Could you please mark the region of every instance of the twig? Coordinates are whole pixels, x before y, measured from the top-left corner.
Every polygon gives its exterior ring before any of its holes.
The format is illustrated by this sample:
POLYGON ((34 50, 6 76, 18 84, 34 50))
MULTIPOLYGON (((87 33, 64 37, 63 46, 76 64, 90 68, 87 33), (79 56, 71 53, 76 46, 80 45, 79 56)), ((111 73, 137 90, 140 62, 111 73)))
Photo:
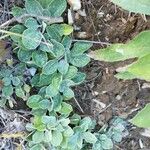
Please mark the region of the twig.
POLYGON ((75 101, 82 113, 84 113, 84 111, 75 97, 74 98, 75 101))
POLYGON ((8 34, 3 36, 2 37, 1 35, 0 40, 4 39, 9 36, 8 34))
POLYGON ((52 17, 44 16, 40 16, 29 14, 25 14, 19 17, 15 17, 7 21, 1 25, 0 24, 0 28, 3 28, 17 21, 20 22, 22 22, 22 19, 28 17, 34 17, 42 20, 47 22, 48 24, 59 23, 63 22, 63 18, 61 17, 52 17))
POLYGON ((97 41, 83 40, 74 39, 71 41, 76 42, 90 43, 96 44, 107 45, 111 45, 111 43, 105 42, 97 41))
POLYGON ((13 112, 18 113, 30 115, 33 114, 29 111, 19 110, 12 110, 13 112))
POLYGON ((6 138, 4 139, 9 138, 17 138, 24 137, 25 133, 20 133, 8 134, 4 133, 0 135, 0 138, 6 138))
POLYGON ((99 112, 99 114, 100 114, 107 110, 112 104, 110 104, 108 105, 99 112))
POLYGON ((0 10, 0 13, 10 14, 8 15, 12 14, 12 12, 8 12, 6 11, 0 10))

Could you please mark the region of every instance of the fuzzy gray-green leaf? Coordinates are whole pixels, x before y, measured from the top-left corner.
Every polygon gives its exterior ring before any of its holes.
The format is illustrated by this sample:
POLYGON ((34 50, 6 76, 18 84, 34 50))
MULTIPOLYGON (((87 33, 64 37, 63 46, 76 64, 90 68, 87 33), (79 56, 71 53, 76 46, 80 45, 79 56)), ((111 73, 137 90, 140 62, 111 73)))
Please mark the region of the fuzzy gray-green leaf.
POLYGON ((44 66, 42 71, 44 73, 42 74, 48 75, 53 74, 58 68, 58 61, 56 60, 52 60, 48 61, 44 66))
POLYGON ((33 15, 42 16, 43 14, 43 9, 39 2, 35 0, 26 0, 25 3, 25 7, 28 13, 33 15))
POLYGON ((27 29, 23 32, 22 39, 23 45, 28 49, 36 49, 40 44, 42 39, 42 35, 40 31, 31 29, 29 29, 31 28, 27 29))
POLYGON ((32 53, 32 57, 33 61, 37 66, 42 67, 44 66, 44 63, 45 65, 48 59, 47 54, 48 53, 41 51, 35 51, 32 53))

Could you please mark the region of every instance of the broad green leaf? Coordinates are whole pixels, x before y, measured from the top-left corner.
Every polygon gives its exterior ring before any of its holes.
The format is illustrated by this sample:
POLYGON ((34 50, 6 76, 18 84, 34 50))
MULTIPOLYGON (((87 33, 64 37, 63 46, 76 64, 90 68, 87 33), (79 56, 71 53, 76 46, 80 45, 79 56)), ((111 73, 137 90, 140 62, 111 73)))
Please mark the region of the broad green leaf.
POLYGON ((70 117, 70 120, 71 124, 76 125, 80 122, 81 118, 81 116, 77 114, 72 114, 74 115, 70 117))
POLYGON ((77 145, 78 149, 82 149, 83 145, 83 138, 81 133, 79 133, 79 136, 77 140, 77 145))
POLYGON ((11 83, 11 78, 9 77, 4 77, 2 80, 2 81, 4 85, 5 86, 9 86, 11 83))
POLYGON ((72 89, 68 88, 65 88, 64 92, 63 90, 63 95, 65 98, 66 99, 70 99, 74 97, 74 93, 72 89))
POLYGON ((74 132, 72 128, 68 126, 69 127, 65 128, 65 130, 63 134, 65 137, 69 137, 73 135, 74 132))
POLYGON ((103 150, 102 146, 100 142, 95 142, 97 143, 93 144, 92 150, 103 150))
MULTIPOLYGON (((13 26, 10 30, 12 32, 18 34, 22 34, 25 29, 26 28, 22 25, 16 24, 18 25, 13 26)), ((13 41, 18 43, 19 42, 21 41, 21 37, 22 36, 12 35, 10 36, 13 41)))
POLYGON ((62 133, 56 130, 57 131, 53 131, 52 134, 52 140, 51 141, 52 145, 56 147, 60 145, 63 139, 62 133))
POLYGON ((42 123, 52 125, 50 126, 55 127, 57 125, 57 121, 55 116, 42 116, 42 123))
POLYGON ((46 99, 44 99, 40 101, 39 104, 39 108, 44 109, 49 109, 51 107, 51 103, 50 100, 46 99))
POLYGON ((38 94, 39 96, 40 94, 40 96, 45 98, 46 92, 46 86, 42 86, 39 91, 38 94))
POLYGON ((129 11, 132 12, 139 13, 143 14, 150 15, 150 0, 111 0, 111 1, 124 9, 129 11))
POLYGON ((40 86, 38 84, 40 77, 40 76, 41 75, 37 74, 35 75, 34 75, 30 82, 31 82, 32 87, 36 86, 40 86))
POLYGON ((35 129, 32 123, 27 123, 25 127, 27 131, 29 131, 30 132, 35 130, 35 129))
POLYGON ((44 131, 45 131, 46 127, 43 123, 42 120, 42 116, 36 115, 35 115, 33 119, 33 125, 36 130, 37 128, 37 131, 41 131, 39 132, 44 131))
POLYGON ((8 97, 12 95, 13 93, 13 89, 12 85, 8 85, 10 86, 4 86, 2 89, 2 95, 8 97))
POLYGON ((67 4, 66 0, 56 0, 58 1, 54 0, 50 0, 49 5, 47 9, 49 11, 50 15, 50 16, 57 17, 61 16, 62 14, 65 10, 67 6, 67 4))
POLYGON ((63 31, 63 35, 68 36, 66 35, 70 35, 73 31, 73 27, 67 24, 61 24, 61 27, 63 31))
POLYGON ((83 54, 83 53, 91 48, 93 44, 89 43, 77 42, 76 42, 73 47, 71 51, 72 56, 77 56, 83 54))
POLYGON ((52 109, 55 111, 59 111, 61 109, 61 105, 62 101, 63 100, 61 95, 59 94, 57 95, 51 99, 52 103, 52 109))
POLYGON ((34 30, 38 29, 39 25, 36 19, 35 19, 31 17, 32 18, 29 18, 25 21, 25 25, 26 27, 34 30))
POLYGON ((66 80, 67 79, 71 79, 76 76, 78 69, 74 66, 69 66, 67 73, 65 75, 66 80))
POLYGON ((41 43, 40 46, 39 50, 40 48, 40 50, 45 52, 52 53, 54 56, 52 49, 53 51, 53 45, 50 41, 46 41, 46 43, 41 43))
POLYGON ((47 8, 51 1, 52 0, 37 0, 42 6, 43 8, 47 8))
POLYGON ((47 75, 41 74, 39 78, 38 87, 42 87, 48 85, 50 85, 55 74, 51 75, 47 75))
POLYGON ((60 85, 62 81, 62 77, 61 74, 56 74, 52 80, 51 86, 50 84, 46 89, 46 97, 51 97, 49 98, 56 96, 58 94, 60 85))
POLYGON ((41 87, 45 86, 50 85, 54 75, 56 74, 51 75, 47 75, 43 74, 39 75, 40 74, 36 74, 31 80, 31 82, 32 86, 41 87))
POLYGON ((66 136, 66 138, 63 133, 63 140, 61 144, 61 146, 63 149, 67 149, 68 147, 68 141, 69 137, 66 136))
POLYGON ((64 102, 62 104, 62 109, 61 107, 60 113, 67 115, 69 115, 73 110, 72 106, 71 105, 64 102))
POLYGON ((62 75, 59 73, 58 73, 53 77, 52 81, 52 85, 56 88, 59 89, 60 85, 62 81, 62 75))
POLYGON ((82 148, 82 142, 83 142, 83 139, 81 139, 81 137, 79 133, 76 133, 74 134, 69 139, 68 147, 70 150, 77 150, 82 148), (81 140, 80 140, 81 139, 81 140))
POLYGON ((43 9, 39 2, 35 0, 26 0, 25 3, 25 7, 27 12, 32 15, 42 16, 43 14, 43 9))
POLYGON ((47 143, 51 142, 52 138, 52 132, 47 130, 46 130, 44 134, 44 142, 48 142, 47 143))
POLYGON ((14 86, 18 86, 21 82, 19 78, 17 77, 12 77, 12 82, 14 86))
POLYGON ((26 12, 26 10, 21 8, 22 7, 14 6, 12 9, 12 13, 14 17, 19 17, 25 14, 26 12))
POLYGON ((32 55, 32 51, 21 49, 19 49, 18 53, 17 51, 18 59, 23 62, 27 62, 30 61, 32 55))
POLYGON ((137 126, 139 127, 148 128, 150 127, 150 120, 149 116, 150 112, 150 104, 147 104, 135 117, 131 120, 131 124, 132 123, 137 126))
POLYGON ((24 31, 22 37, 23 35, 22 39, 23 45, 28 49, 36 49, 40 44, 42 39, 42 35, 40 31, 31 29, 29 29, 31 28, 27 29, 24 31))
POLYGON ((73 56, 75 57, 71 56, 69 59, 69 62, 73 65, 77 67, 83 67, 87 65, 90 61, 90 58, 85 54, 81 54, 83 55, 73 56))
POLYGON ((87 143, 91 143, 92 144, 96 143, 97 139, 94 134, 93 134, 90 132, 85 132, 84 134, 83 132, 83 137, 87 143))
POLYGON ((150 31, 148 30, 143 32, 142 32, 132 40, 126 44, 114 44, 106 48, 94 51, 90 53, 89 54, 90 57, 97 60, 110 62, 126 60, 127 59, 133 58, 137 57, 140 58, 146 55, 150 54, 150 39, 149 41, 150 35, 150 31))
POLYGON ((31 108, 35 109, 39 108, 39 103, 42 98, 40 95, 34 95, 30 97, 29 98, 27 102, 27 105, 31 108))
POLYGON ((121 79, 125 80, 129 80, 137 78, 137 76, 132 74, 133 73, 131 73, 127 71, 123 71, 125 72, 120 72, 115 75, 115 77, 121 79))
POLYGON ((64 55, 65 50, 64 46, 60 43, 53 39, 51 41, 53 45, 53 50, 52 50, 55 57, 58 58, 64 55))
POLYGON ((76 85, 80 84, 85 80, 86 76, 86 74, 81 72, 78 72, 74 78, 72 80, 76 85))
POLYGON ((19 86, 15 88, 15 92, 17 96, 25 100, 26 99, 25 94, 23 90, 20 86, 19 86))
POLYGON ((68 79, 66 79, 62 81, 59 89, 61 93, 62 92, 63 92, 68 88, 75 85, 75 84, 72 80, 68 79))
POLYGON ((80 122, 80 126, 83 131, 87 131, 92 125, 93 123, 90 117, 87 117, 83 118, 80 122))
POLYGON ((54 73, 58 68, 58 62, 55 58, 55 60, 51 60, 46 63, 43 68, 42 73, 46 75, 49 75, 54 73))
POLYGON ((149 81, 150 81, 150 68, 149 70, 150 66, 150 54, 148 55, 143 57, 139 59, 134 63, 130 65, 127 69, 128 72, 132 74, 141 79, 143 79, 149 81))
POLYGON ((46 96, 47 98, 51 98, 57 95, 59 91, 58 88, 54 87, 52 84, 50 85, 46 88, 46 96))
POLYGON ((59 124, 60 122, 63 127, 68 127, 69 123, 70 123, 70 119, 68 118, 63 118, 59 120, 59 124))
POLYGON ((43 148, 44 147, 40 144, 37 144, 33 146, 29 149, 32 150, 42 150, 43 148))
POLYGON ((26 64, 25 63, 21 63, 21 62, 15 66, 14 74, 17 75, 21 75, 21 77, 26 69, 26 64))
MULTIPOLYGON (((40 116, 38 117, 45 115, 47 111, 48 110, 42 109, 38 108, 40 109, 32 109, 31 113, 32 113, 33 116, 40 116)), ((46 127, 45 128, 44 124, 41 124, 40 126, 36 128, 38 131, 44 131, 46 127)))
POLYGON ((32 135, 32 139, 34 143, 42 143, 40 142, 44 141, 44 132, 41 132, 37 131, 32 135))
POLYGON ((145 56, 141 58, 140 58, 135 62, 130 65, 126 66, 126 67, 124 71, 120 71, 116 76, 117 78, 126 79, 132 79, 137 78, 145 80, 150 81, 150 69, 149 71, 150 63, 150 54, 145 56))
POLYGON ((56 130, 52 132, 52 137, 51 144, 56 147, 59 146, 60 146, 61 143, 63 139, 62 133, 59 131, 56 130))
POLYGON ((0 76, 1 78, 6 77, 10 77, 11 73, 12 75, 12 70, 4 68, 0 68, 0 76))
POLYGON ((64 60, 60 60, 58 64, 58 70, 62 75, 63 73, 63 75, 67 73, 69 66, 69 65, 66 60, 62 59, 64 60))
POLYGON ((32 53, 32 57, 33 61, 37 66, 42 67, 44 66, 44 63, 45 65, 48 59, 47 53, 42 51, 35 51, 32 53))
POLYGON ((72 40, 70 36, 64 36, 64 37, 61 42, 62 43, 66 50, 67 51, 69 51, 71 47, 72 40))
POLYGON ((101 136, 100 134, 99 140, 100 138, 100 142, 101 144, 103 149, 112 149, 113 148, 113 144, 112 140, 105 135, 106 134, 102 134, 101 136))
POLYGON ((24 88, 23 86, 25 92, 28 93, 30 92, 31 88, 28 84, 24 84, 24 88))
POLYGON ((58 24, 52 24, 54 25, 50 25, 46 27, 46 30, 48 35, 50 39, 54 39, 59 42, 61 41, 63 34, 62 29, 61 31, 61 26, 58 24))

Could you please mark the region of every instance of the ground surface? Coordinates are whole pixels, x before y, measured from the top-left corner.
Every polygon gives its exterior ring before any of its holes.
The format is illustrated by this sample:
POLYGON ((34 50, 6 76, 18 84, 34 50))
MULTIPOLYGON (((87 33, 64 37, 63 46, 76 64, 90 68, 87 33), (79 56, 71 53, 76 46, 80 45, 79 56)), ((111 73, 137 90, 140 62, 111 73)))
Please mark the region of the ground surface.
MULTIPOLYGON (((76 98, 84 112, 81 112, 81 109, 73 102, 77 112, 84 116, 89 116, 93 117, 97 121, 100 126, 102 126, 107 123, 115 116, 121 116, 127 120, 131 118, 136 114, 139 109, 143 108, 146 103, 150 102, 150 88, 146 88, 143 86, 149 84, 144 81, 135 80, 129 81, 125 81, 119 80, 114 77, 116 68, 128 63, 129 62, 123 62, 115 63, 111 64, 92 60, 88 66, 82 70, 87 73, 87 78, 85 83, 75 88, 76 98)), ((74 39, 85 39, 95 41, 101 41, 109 43, 123 42, 124 43, 131 39, 140 32, 147 29, 150 29, 150 18, 146 17, 147 21, 142 15, 131 14, 117 7, 111 3, 106 0, 83 0, 83 9, 85 9, 86 16, 84 17, 75 12, 75 25, 78 30, 74 34, 74 39)), ((136 128, 130 125, 129 130, 129 135, 119 144, 115 146, 115 150, 138 150, 143 148, 150 149, 150 140, 140 134, 143 129, 136 128)), ((14 125, 16 129, 16 123, 24 122, 23 116, 28 115, 23 112, 19 112, 19 116, 15 114, 13 118, 6 112, 1 112, 0 110, 1 115, 0 119, 4 119, 1 117, 6 117, 6 122, 0 124, 0 133, 4 130, 11 130, 14 125), (9 120, 13 122, 12 124, 8 125, 9 120), (7 123, 7 126, 2 126, 7 123), (24 114, 22 117, 22 113, 24 114), (8 116, 11 118, 7 118, 8 116)), ((9 11, 9 7, 13 4, 14 0, 11 0, 8 6, 5 2, 1 2, 0 7, 2 11, 4 5, 7 6, 6 11, 9 11)), ((9 19, 10 15, 1 13, 1 17, 0 22, 1 23, 9 19)), ((107 45, 94 44, 93 50, 104 47, 107 45)), ((13 141, 6 141, 10 146, 13 141)), ((20 126, 17 126, 19 131, 22 126, 20 123, 20 126)), ((85 12, 79 12, 83 15, 85 12)), ((16 2, 20 4, 17 0, 16 2)))

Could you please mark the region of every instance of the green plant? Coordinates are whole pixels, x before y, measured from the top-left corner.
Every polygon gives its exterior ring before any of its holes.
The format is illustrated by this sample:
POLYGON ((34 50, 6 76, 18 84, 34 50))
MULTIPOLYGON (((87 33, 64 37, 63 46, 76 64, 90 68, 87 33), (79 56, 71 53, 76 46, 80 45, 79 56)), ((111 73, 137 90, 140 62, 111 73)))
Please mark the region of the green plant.
POLYGON ((136 58, 138 58, 135 62, 122 68, 117 69, 118 73, 119 72, 116 76, 117 78, 124 79, 133 79, 138 78, 150 81, 150 70, 148 69, 150 66, 150 42, 149 40, 150 36, 150 32, 149 30, 141 33, 136 37, 132 40, 126 44, 114 44, 108 47, 101 50, 94 51, 90 53, 90 56, 95 59, 98 60, 110 62, 123 61, 127 59, 136 58))
POLYGON ((140 13, 148 15, 150 15, 150 8, 149 10, 150 6, 150 0, 137 0, 139 1, 135 0, 131 0, 133 1, 127 0, 111 0, 111 1, 124 9, 125 9, 131 12, 140 13))
MULTIPOLYGON (((142 32, 138 35, 132 40, 125 44, 119 43, 121 44, 113 44, 110 46, 106 48, 94 51, 89 54, 90 57, 95 59, 97 60, 111 62, 124 61, 124 60, 136 58, 136 60, 132 63, 124 67, 120 68, 119 67, 116 71, 118 72, 115 76, 120 79, 124 79, 125 80, 130 79, 134 79, 138 78, 144 80, 150 81, 150 39, 150 30, 148 30, 142 32)), ((139 1, 131 0, 133 1, 121 0, 112 0, 114 3, 132 12, 141 13, 142 13, 150 15, 150 0, 143 0, 139 1)), ((150 111, 150 106, 149 104, 131 120, 132 123, 140 127, 150 127, 150 120, 148 120, 143 118, 146 118, 150 111)))
POLYGON ((0 71, 1 89, 2 90, 1 97, 0 106, 5 106, 8 100, 10 107, 13 107, 13 105, 16 101, 17 97, 23 99, 25 102, 28 98, 30 90, 30 86, 28 85, 23 77, 24 74, 25 76, 25 72, 26 66, 23 64, 21 63, 13 67, 11 67, 5 66, 1 67, 0 71), (14 93, 15 95, 15 96, 13 95, 14 93))
POLYGON ((88 117, 82 118, 78 115, 73 113, 73 109, 68 100, 74 97, 74 92, 71 88, 82 83, 86 79, 86 74, 79 71, 79 67, 83 67, 89 63, 90 59, 85 52, 91 48, 92 44, 90 43, 76 42, 75 44, 72 40, 71 35, 73 31, 73 27, 69 25, 62 23, 62 19, 61 16, 66 8, 67 4, 66 0, 25 0, 25 8, 15 6, 12 10, 12 12, 18 24, 15 25, 8 31, 0 29, 1 33, 6 34, 2 37, 10 36, 13 42, 14 49, 13 54, 17 56, 17 59, 10 65, 6 64, 0 71, 0 79, 2 82, 1 106, 3 106, 8 102, 13 108, 11 101, 15 102, 18 98, 23 99, 31 110, 32 117, 32 121, 27 123, 26 128, 29 133, 28 137, 26 139, 26 148, 32 150, 42 150, 46 149, 59 150, 70 150, 91 149, 93 144, 93 150, 99 150, 95 144, 102 145, 102 149, 111 149, 113 146, 113 140, 115 141, 112 137, 115 133, 113 128, 108 130, 107 134, 101 133, 103 132, 94 133, 95 125, 96 125, 95 121, 88 117))
POLYGON ((115 118, 111 120, 109 126, 111 127, 105 127, 100 130, 100 131, 95 134, 98 140, 97 141, 94 145, 93 143, 93 150, 104 150, 113 149, 113 143, 116 143, 121 142, 123 137, 128 134, 128 131, 126 129, 127 123, 122 119, 118 117, 115 117, 115 118))

